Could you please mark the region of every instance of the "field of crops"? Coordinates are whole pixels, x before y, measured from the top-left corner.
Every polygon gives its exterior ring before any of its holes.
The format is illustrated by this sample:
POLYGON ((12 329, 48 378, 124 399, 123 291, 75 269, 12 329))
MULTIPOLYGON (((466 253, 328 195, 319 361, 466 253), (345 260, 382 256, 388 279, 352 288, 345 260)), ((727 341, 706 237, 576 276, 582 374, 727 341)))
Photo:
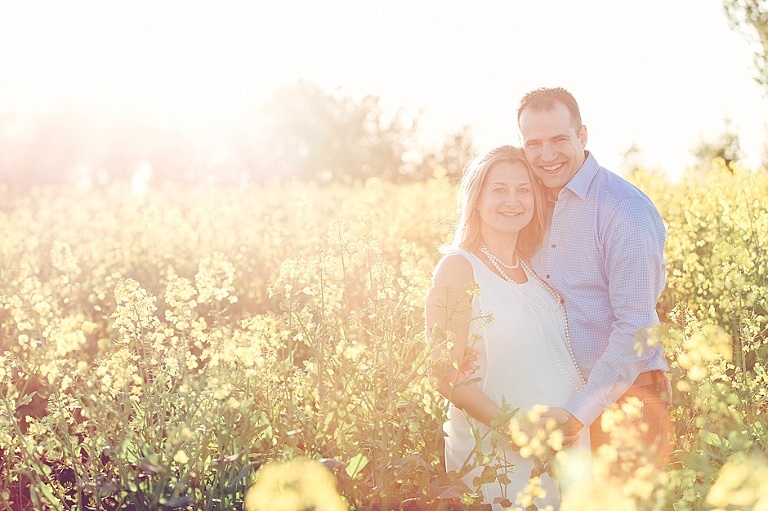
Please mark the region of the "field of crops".
MULTIPOLYGON (((269 509, 427 509, 438 495, 451 496, 452 479, 441 471, 443 403, 430 377, 431 357, 424 341, 423 304, 439 245, 447 239, 455 197, 455 186, 444 178, 398 186, 372 178, 363 186, 294 184, 238 188, 159 188, 138 196, 117 186, 87 191, 43 190, 21 196, 0 190, 0 509, 198 510, 269 509)), ((664 471, 623 471, 617 457, 594 470, 613 482, 569 495, 566 509, 768 509, 768 323, 768 176, 717 167, 676 184, 658 175, 637 173, 631 178, 655 200, 668 226, 668 286, 657 308, 664 323, 656 338, 664 344, 674 375, 674 451, 664 471)))

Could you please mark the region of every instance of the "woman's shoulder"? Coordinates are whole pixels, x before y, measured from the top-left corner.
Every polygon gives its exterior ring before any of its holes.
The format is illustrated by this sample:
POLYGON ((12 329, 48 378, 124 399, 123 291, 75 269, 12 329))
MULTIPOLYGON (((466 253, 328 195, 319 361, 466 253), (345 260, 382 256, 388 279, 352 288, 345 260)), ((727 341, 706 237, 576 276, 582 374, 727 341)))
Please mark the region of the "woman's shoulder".
POLYGON ((468 257, 468 254, 465 250, 458 250, 449 252, 444 254, 438 262, 437 265, 437 270, 443 269, 444 270, 471 270, 471 263, 468 257))
POLYGON ((456 250, 444 254, 438 262, 433 275, 434 282, 453 283, 470 283, 473 279, 473 272, 471 263, 468 257, 468 252, 461 250, 456 250))

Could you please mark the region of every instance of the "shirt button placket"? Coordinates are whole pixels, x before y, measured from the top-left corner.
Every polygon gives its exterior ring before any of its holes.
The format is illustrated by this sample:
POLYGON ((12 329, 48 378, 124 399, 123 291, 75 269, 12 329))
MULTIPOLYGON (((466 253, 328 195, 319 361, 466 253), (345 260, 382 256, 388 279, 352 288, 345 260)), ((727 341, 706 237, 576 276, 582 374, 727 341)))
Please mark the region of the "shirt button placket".
MULTIPOLYGON (((552 252, 557 248, 558 245, 556 241, 559 236, 559 226, 555 220, 555 211, 563 207, 565 200, 565 195, 562 189, 558 195, 557 201, 554 205, 550 228, 551 229, 550 240, 550 256, 547 260, 552 264, 557 264, 556 260, 557 258, 556 253, 552 252)), ((545 275, 546 280, 551 280, 552 276, 550 272, 545 275)))

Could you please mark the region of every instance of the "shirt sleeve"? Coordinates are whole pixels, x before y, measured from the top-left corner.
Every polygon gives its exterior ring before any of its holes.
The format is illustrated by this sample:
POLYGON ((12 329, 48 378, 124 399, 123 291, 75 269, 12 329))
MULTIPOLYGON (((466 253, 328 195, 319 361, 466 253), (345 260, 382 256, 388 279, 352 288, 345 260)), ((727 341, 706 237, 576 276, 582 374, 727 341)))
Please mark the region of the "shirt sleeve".
POLYGON ((663 222, 658 212, 648 198, 628 198, 618 202, 613 212, 601 228, 601 238, 604 269, 607 280, 610 304, 614 316, 606 350, 595 363, 586 386, 575 395, 565 408, 588 427, 627 390, 642 371, 647 370, 648 360, 660 359, 667 370, 663 355, 659 356, 660 346, 648 347, 648 329, 659 323, 656 305, 665 284, 665 271, 664 246, 666 233, 663 222))

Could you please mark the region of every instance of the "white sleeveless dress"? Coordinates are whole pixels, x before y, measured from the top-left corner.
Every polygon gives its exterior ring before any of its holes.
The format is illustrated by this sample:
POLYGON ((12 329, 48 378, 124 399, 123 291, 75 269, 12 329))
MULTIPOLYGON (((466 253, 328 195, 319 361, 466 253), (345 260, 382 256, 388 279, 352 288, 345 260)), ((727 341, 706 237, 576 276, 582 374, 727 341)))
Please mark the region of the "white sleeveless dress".
MULTIPOLYGON (((521 284, 508 282, 494 273, 476 256, 464 250, 458 250, 470 263, 480 293, 472 298, 472 318, 493 317, 490 322, 474 318, 470 326, 468 347, 476 351, 478 368, 473 377, 481 378, 477 385, 498 405, 502 406, 502 399, 512 408, 520 408, 517 418, 535 405, 563 406, 583 384, 566 344, 564 314, 551 292, 526 270, 528 282, 521 284)), ((447 421, 444 425, 445 437, 446 470, 453 471, 460 469, 476 447, 472 429, 483 434, 487 428, 450 403, 447 421)), ((496 464, 500 458, 515 465, 507 475, 511 480, 506 489, 506 497, 514 504, 519 506, 516 496, 528 483, 534 462, 509 449, 504 453, 493 453, 488 434, 484 443, 483 452, 490 455, 496 464)), ((540 509, 547 505, 559 507, 560 495, 558 482, 545 474, 540 481, 547 497, 533 501, 540 509)), ((502 494, 499 482, 481 486, 484 502, 491 503, 502 494)), ((583 429, 579 440, 571 449, 589 454, 589 436, 583 429)), ((474 489, 473 479, 482 473, 483 466, 478 466, 463 478, 466 485, 474 489)))

